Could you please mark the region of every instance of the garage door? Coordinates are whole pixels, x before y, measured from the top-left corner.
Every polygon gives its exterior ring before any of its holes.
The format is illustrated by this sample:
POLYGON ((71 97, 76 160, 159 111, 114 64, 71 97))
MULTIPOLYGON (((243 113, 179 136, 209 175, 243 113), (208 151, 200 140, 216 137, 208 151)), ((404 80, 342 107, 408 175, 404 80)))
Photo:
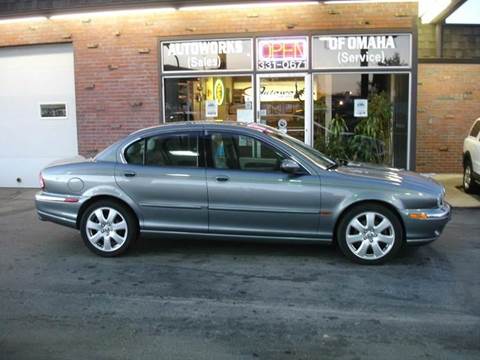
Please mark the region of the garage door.
POLYGON ((73 50, 71 44, 49 45, 0 48, 0 187, 38 187, 38 173, 44 166, 59 159, 78 155, 75 99, 73 50))

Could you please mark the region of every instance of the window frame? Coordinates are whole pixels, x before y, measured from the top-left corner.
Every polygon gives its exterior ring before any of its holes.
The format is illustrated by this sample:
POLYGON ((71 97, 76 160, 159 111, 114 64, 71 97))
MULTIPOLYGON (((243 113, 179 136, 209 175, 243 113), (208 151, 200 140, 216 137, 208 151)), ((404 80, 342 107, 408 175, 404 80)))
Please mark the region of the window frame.
POLYGON ((214 165, 212 149, 211 144, 211 136, 215 134, 226 134, 232 136, 245 136, 260 142, 265 145, 271 148, 275 151, 280 154, 286 159, 292 160, 299 164, 302 171, 296 175, 301 176, 307 176, 312 175, 310 171, 300 161, 284 150, 280 148, 260 137, 250 133, 235 132, 223 129, 213 130, 209 129, 205 131, 204 146, 205 158, 206 162, 205 164, 207 169, 213 170, 224 171, 239 171, 243 172, 264 173, 272 173, 279 174, 277 173, 288 175, 288 174, 282 171, 263 171, 245 170, 240 168, 236 169, 217 169, 214 165))
POLYGON ((121 154, 121 160, 125 165, 139 166, 151 168, 172 168, 195 169, 201 169, 205 168, 205 140, 202 132, 197 130, 197 131, 168 132, 164 132, 152 134, 148 134, 144 136, 135 139, 129 142, 122 147, 121 154), (156 137, 170 137, 187 136, 196 136, 199 156, 198 166, 194 167, 186 166, 166 166, 150 165, 146 164, 147 142, 150 139, 156 137), (138 142, 144 142, 144 150, 143 155, 142 164, 132 164, 127 162, 126 158, 125 153, 129 147, 137 143, 138 142))

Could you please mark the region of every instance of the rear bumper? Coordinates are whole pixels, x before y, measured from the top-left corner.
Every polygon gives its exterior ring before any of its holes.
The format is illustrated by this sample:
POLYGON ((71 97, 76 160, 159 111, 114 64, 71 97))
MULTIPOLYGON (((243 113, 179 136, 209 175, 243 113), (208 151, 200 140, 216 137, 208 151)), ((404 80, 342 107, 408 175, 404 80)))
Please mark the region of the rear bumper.
POLYGON ((439 238, 445 226, 451 218, 451 206, 446 202, 442 207, 433 209, 426 209, 404 210, 402 214, 406 232, 406 240, 407 244, 416 245, 425 244, 433 241, 439 238), (413 213, 422 213, 426 214, 427 219, 414 219, 409 216, 413 213))
POLYGON ((77 216, 81 206, 85 200, 81 197, 67 196, 63 195, 51 194, 40 191, 35 196, 35 203, 39 219, 45 221, 51 221, 56 223, 74 228, 77 228, 77 216))

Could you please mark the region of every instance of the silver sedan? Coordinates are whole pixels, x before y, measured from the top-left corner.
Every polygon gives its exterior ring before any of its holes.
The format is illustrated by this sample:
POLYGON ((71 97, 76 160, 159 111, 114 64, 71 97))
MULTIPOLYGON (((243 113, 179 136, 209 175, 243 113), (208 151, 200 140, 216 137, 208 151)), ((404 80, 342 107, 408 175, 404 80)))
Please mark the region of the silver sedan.
POLYGON ((141 233, 162 237, 177 237, 271 241, 337 243, 342 253, 352 260, 364 264, 379 264, 395 256, 404 245, 425 244, 437 239, 450 218, 450 207, 444 200, 444 188, 433 180, 408 171, 363 164, 339 164, 299 141, 272 128, 255 124, 192 122, 164 125, 139 131, 112 145, 92 159, 80 159, 50 166, 41 172, 41 191, 35 196, 39 218, 79 229, 86 246, 100 256, 114 256, 123 253, 141 233))

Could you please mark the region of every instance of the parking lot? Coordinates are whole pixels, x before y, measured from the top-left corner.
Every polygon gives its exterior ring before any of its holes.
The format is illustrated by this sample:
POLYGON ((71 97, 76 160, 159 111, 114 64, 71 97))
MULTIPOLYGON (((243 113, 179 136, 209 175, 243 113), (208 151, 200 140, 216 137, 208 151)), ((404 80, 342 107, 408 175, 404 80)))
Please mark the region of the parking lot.
POLYGON ((277 244, 141 239, 125 257, 110 259, 96 257, 85 248, 77 231, 37 220, 32 199, 33 191, 0 190, 0 359, 21 359, 263 359, 476 359, 480 358, 480 209, 456 209, 441 239, 429 246, 406 250, 399 258, 384 266, 369 267, 356 265, 343 258, 335 248, 315 245, 277 244))

